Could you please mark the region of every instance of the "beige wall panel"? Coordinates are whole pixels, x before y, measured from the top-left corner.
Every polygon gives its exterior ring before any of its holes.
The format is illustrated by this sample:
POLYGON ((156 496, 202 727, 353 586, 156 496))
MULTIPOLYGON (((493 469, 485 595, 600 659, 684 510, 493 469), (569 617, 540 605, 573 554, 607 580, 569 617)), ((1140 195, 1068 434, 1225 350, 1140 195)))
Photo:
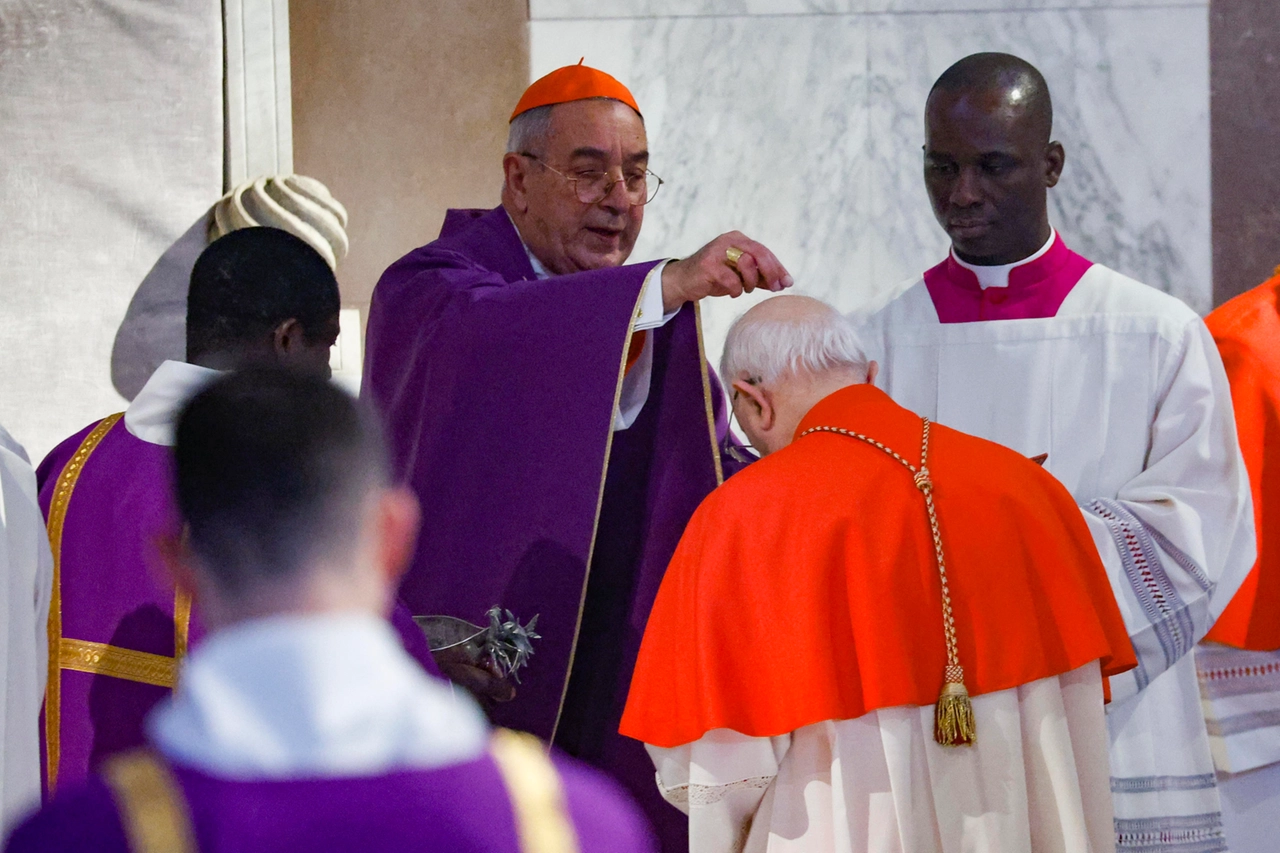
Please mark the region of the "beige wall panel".
POLYGON ((337 270, 346 304, 365 304, 384 268, 404 253, 433 239, 449 207, 493 207, 498 202, 508 116, 528 80, 527 8, 524 0, 292 0, 289 7, 292 68, 294 161, 296 171, 322 180, 348 209, 351 252, 337 270))

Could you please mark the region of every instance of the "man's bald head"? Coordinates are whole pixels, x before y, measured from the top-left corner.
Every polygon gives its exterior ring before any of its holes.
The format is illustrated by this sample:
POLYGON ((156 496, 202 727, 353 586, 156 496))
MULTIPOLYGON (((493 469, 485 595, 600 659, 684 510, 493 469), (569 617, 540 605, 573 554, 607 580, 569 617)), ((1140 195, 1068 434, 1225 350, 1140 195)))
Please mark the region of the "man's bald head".
POLYGON ((753 307, 734 322, 727 337, 721 364, 721 374, 730 382, 740 378, 771 385, 800 374, 809 375, 824 373, 833 370, 866 373, 867 361, 852 326, 836 309, 821 300, 799 295, 784 295, 765 300, 753 307))
POLYGON ((989 52, 970 55, 953 64, 935 82, 929 94, 929 100, 939 93, 951 96, 980 95, 995 96, 1007 109, 1019 112, 1024 120, 1036 127, 1043 142, 1048 143, 1052 132, 1053 111, 1051 98, 1047 83, 1040 71, 1027 61, 1009 54, 989 52))
POLYGON ((1048 220, 1047 190, 1057 184, 1066 156, 1061 144, 1051 141, 1052 109, 1048 88, 1042 75, 1026 61, 1008 54, 984 53, 966 57, 949 68, 936 82, 926 102, 924 160, 926 184, 937 219, 950 236, 956 253, 964 260, 979 265, 1002 265, 1024 260, 1040 249, 1052 233, 1048 220))
POLYGON ((799 295, 776 296, 753 307, 736 321, 729 331, 721 363, 721 376, 732 385, 732 408, 750 441, 763 454, 774 452, 789 444, 801 419, 819 400, 848 385, 873 381, 875 373, 874 362, 869 364, 851 323, 831 306, 819 300, 799 295))

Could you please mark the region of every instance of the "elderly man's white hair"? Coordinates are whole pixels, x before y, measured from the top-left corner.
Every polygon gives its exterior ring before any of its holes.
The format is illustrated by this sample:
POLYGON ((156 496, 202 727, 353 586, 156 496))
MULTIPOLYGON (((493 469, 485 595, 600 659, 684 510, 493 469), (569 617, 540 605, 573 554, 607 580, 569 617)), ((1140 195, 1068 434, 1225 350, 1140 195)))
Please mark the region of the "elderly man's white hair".
MULTIPOLYGON (((552 124, 552 110, 555 105, 549 104, 528 110, 518 115, 510 122, 507 146, 507 152, 541 154, 550 135, 552 124)), ((611 98, 597 97, 583 100, 617 100, 611 98)))
POLYGON ((537 149, 541 149, 549 135, 551 127, 551 112, 553 105, 543 105, 526 111, 515 117, 510 123, 507 147, 507 153, 541 153, 537 149))
POLYGON ((829 304, 810 297, 795 295, 775 296, 754 307, 736 320, 729 330, 721 361, 721 378, 730 383, 744 375, 761 384, 771 384, 788 375, 805 374, 815 375, 839 369, 865 374, 868 367, 868 360, 856 333, 849 321, 829 304))

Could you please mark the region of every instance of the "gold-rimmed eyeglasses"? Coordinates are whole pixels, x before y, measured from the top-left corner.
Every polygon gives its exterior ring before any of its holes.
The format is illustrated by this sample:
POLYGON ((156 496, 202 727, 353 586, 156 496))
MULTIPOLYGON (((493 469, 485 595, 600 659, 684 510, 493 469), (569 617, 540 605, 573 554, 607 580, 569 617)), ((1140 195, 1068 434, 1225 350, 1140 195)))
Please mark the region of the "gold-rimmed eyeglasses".
POLYGON ((663 183, 661 178, 646 168, 617 178, 604 171, 589 170, 566 174, 551 166, 531 152, 521 151, 519 155, 530 159, 563 178, 570 184, 578 200, 584 204, 597 204, 608 197, 617 183, 623 183, 627 198, 632 206, 642 206, 652 201, 663 183))

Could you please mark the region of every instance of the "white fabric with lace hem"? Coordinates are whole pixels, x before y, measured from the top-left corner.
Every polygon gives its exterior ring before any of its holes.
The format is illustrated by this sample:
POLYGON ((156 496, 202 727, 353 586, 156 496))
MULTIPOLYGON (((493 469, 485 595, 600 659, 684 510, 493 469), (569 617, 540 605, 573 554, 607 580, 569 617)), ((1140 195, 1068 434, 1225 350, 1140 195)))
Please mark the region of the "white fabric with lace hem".
POLYGON ((835 853, 978 853, 1032 849, 1042 853, 1092 853, 1115 850, 1101 676, 1096 661, 1070 672, 973 699, 979 737, 974 747, 944 748, 933 740, 933 707, 898 707, 874 711, 856 719, 816 723, 779 737, 753 738, 725 729, 713 730, 696 742, 670 749, 647 747, 657 766, 659 788, 667 799, 689 815, 691 853, 825 850, 835 853))

